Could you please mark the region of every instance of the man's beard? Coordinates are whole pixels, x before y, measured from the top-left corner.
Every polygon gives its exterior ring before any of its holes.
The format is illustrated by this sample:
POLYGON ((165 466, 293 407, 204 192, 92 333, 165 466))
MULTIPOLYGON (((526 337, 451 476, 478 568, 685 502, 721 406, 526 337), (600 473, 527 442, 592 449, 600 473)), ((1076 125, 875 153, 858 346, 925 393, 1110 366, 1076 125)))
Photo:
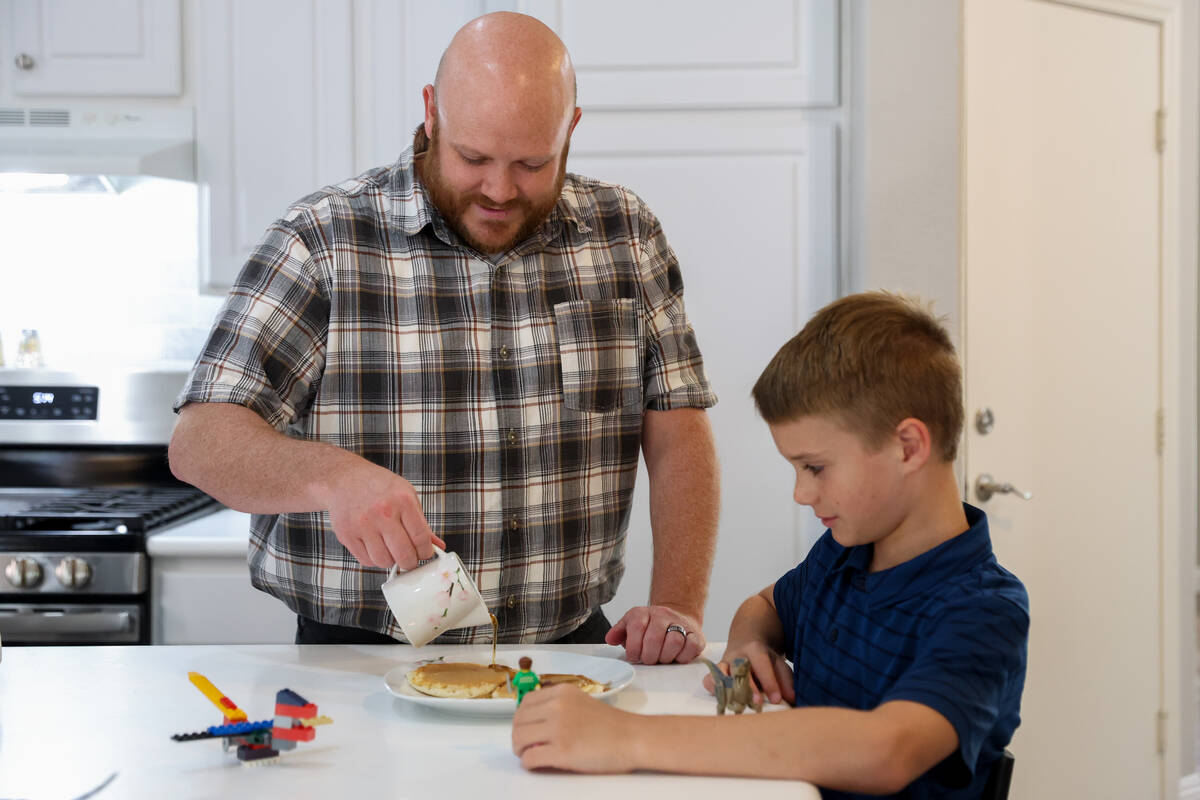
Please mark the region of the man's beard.
POLYGON ((414 167, 433 204, 449 227, 470 247, 483 254, 493 254, 505 252, 534 233, 546 220, 557 203, 565 181, 569 141, 564 146, 558 166, 558 172, 553 192, 536 201, 522 196, 498 206, 478 192, 461 194, 447 183, 441 172, 439 141, 435 122, 432 137, 426 137, 423 126, 419 126, 414 136, 414 167), (473 235, 464 222, 465 214, 473 203, 489 208, 517 209, 523 220, 514 234, 497 244, 488 244, 473 235))

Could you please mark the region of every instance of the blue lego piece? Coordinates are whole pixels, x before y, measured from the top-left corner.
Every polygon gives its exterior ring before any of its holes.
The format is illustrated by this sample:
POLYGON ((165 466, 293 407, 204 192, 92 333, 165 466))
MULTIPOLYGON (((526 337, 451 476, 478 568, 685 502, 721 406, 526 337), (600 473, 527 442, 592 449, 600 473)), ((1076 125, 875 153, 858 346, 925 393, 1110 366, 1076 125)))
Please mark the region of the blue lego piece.
POLYGON ((292 706, 303 706, 308 705, 308 701, 290 689, 285 688, 278 691, 276 697, 276 703, 292 706))
POLYGON ((273 719, 256 722, 247 722, 216 726, 210 726, 206 731, 215 736, 227 736, 240 735, 264 730, 268 730, 274 727, 273 719))

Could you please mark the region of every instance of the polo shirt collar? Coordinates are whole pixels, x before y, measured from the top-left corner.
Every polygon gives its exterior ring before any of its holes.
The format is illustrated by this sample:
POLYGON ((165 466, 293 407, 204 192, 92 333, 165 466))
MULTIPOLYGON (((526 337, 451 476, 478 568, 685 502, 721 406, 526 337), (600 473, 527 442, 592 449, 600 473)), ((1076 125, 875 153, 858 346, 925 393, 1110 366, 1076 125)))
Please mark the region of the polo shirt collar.
POLYGON ((986 514, 976 507, 962 503, 969 527, 965 532, 910 560, 889 569, 872 573, 868 572, 874 545, 864 545, 848 548, 841 554, 832 572, 847 572, 858 590, 866 591, 871 607, 886 607, 923 593, 975 566, 993 555, 986 514))

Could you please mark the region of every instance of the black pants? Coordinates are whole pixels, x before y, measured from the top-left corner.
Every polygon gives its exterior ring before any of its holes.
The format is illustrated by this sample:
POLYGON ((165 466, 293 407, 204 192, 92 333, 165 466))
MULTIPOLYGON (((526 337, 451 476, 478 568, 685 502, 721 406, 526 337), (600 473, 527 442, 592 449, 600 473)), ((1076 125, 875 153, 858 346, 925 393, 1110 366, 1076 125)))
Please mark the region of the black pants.
MULTIPOLYGON (((351 627, 321 623, 298 615, 297 630, 295 640, 295 644, 400 644, 397 640, 389 636, 373 631, 351 627)), ((596 609, 590 617, 576 630, 550 644, 603 644, 605 635, 611 626, 601 609, 596 609)))

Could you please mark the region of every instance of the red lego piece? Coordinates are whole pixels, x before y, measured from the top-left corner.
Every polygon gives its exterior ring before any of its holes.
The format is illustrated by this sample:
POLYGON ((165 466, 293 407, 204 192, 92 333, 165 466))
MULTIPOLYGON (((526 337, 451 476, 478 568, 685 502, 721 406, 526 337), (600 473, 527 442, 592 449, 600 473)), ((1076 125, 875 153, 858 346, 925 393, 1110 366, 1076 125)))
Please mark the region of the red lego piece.
POLYGON ((275 716, 283 716, 302 719, 312 718, 317 716, 317 705, 310 703, 304 706, 296 706, 277 703, 275 707, 275 716))
POLYGON ((299 727, 288 728, 276 727, 272 729, 272 735, 274 739, 304 742, 311 741, 315 738, 316 732, 314 727, 299 727))

